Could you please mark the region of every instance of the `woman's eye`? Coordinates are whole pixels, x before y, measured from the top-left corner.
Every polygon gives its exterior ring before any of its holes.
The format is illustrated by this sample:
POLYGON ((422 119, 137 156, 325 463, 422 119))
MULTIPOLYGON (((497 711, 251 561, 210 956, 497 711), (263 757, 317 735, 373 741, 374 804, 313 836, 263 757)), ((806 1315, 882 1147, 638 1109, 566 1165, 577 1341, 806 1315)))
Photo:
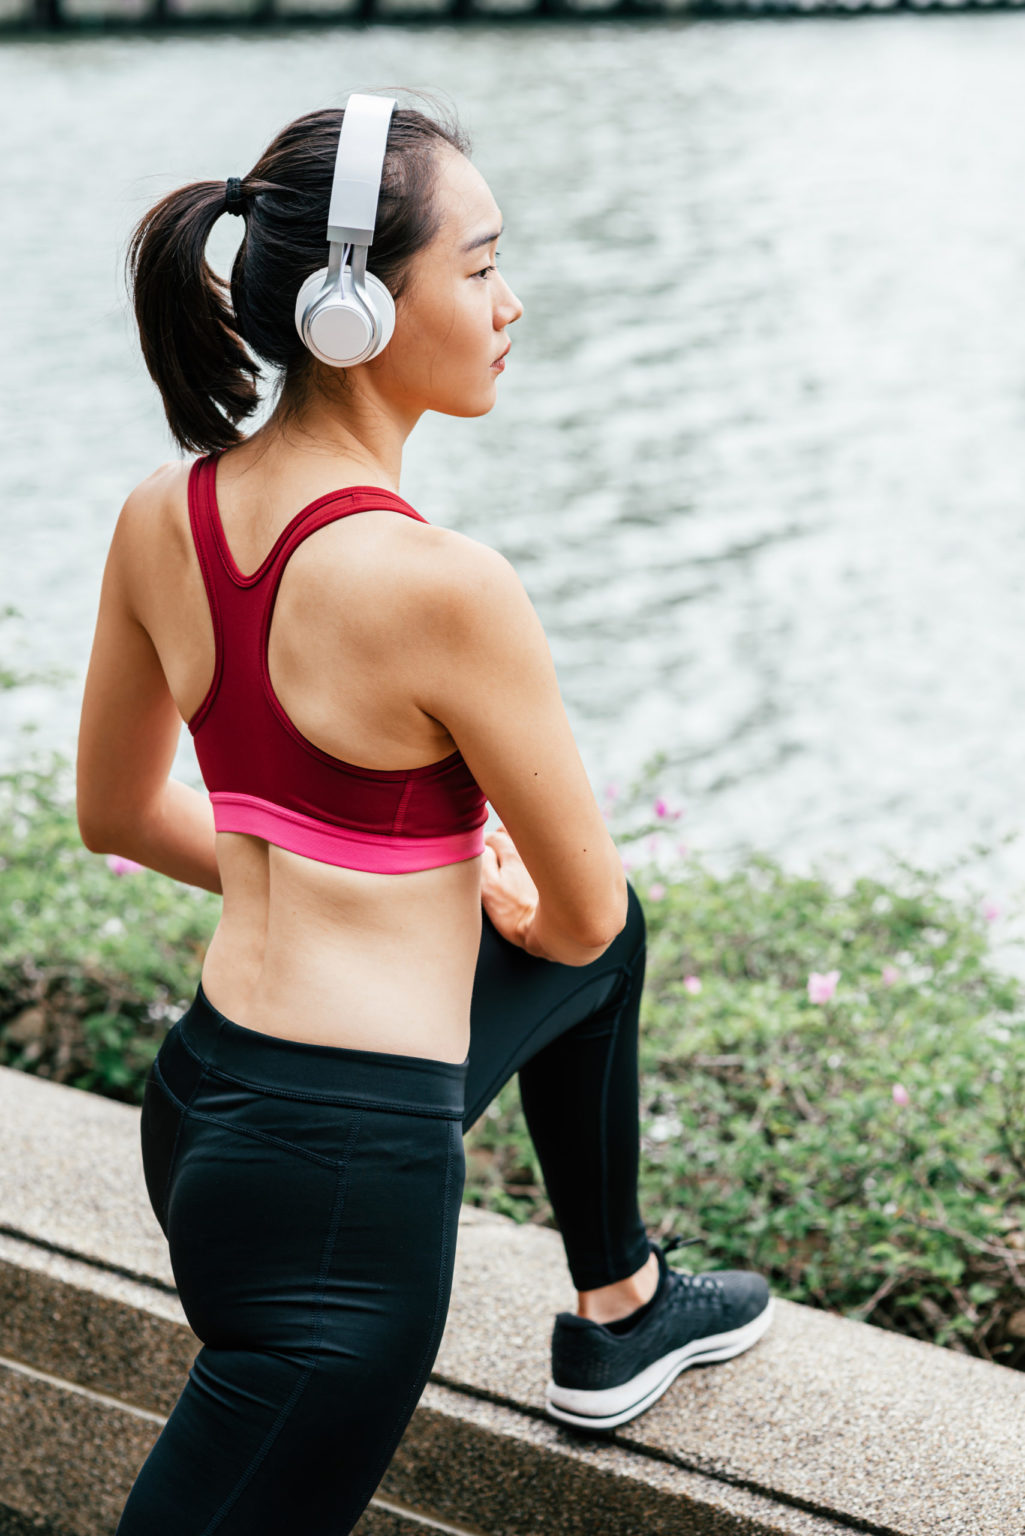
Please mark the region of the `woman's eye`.
MULTIPOLYGON (((481 277, 485 279, 490 272, 496 270, 495 264, 492 264, 475 273, 474 276, 481 277)), ((496 250, 495 254, 496 258, 501 255, 501 252, 496 250)))

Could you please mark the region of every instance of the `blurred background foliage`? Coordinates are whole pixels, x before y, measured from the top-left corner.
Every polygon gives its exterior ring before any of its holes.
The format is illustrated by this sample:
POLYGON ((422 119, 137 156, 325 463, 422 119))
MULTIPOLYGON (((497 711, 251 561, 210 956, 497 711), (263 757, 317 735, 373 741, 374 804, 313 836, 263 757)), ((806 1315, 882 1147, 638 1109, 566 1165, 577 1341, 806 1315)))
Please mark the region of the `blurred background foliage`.
MULTIPOLYGON (((889 880, 857 878, 844 890, 821 874, 798 876, 758 853, 732 872, 713 871, 701 855, 671 842, 674 813, 652 791, 658 760, 637 785, 606 808, 647 915, 650 942, 641 1025, 641 1208, 652 1236, 678 1231, 702 1240, 685 1255, 694 1270, 735 1267, 764 1271, 777 1294, 1021 1368, 1025 1367, 1025 998, 1021 981, 996 967, 981 903, 941 895, 938 875, 897 860, 889 880)), ((0 937, 0 1063, 136 1105, 165 1030, 192 999, 221 898, 86 850, 77 834, 71 763, 58 753, 0 777, 0 853, 5 919, 0 937)), ((513 1077, 467 1134, 466 1200, 526 1221, 555 1225, 513 1077)))

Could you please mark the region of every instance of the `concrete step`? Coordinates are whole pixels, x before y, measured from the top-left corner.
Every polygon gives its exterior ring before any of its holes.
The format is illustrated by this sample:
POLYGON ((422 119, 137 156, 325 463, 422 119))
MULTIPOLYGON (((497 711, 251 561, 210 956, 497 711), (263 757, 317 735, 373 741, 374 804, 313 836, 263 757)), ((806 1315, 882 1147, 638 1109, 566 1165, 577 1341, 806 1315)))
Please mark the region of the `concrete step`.
MULTIPOLYGON (((755 1347, 735 1360, 685 1371, 649 1411, 604 1437, 589 1436, 548 1418, 543 1405, 553 1314, 574 1302, 558 1233, 463 1206, 447 1329, 429 1383, 357 1536, 421 1536, 427 1530, 464 1536, 672 1536, 832 1536, 854 1530, 906 1536, 1025 1536, 1025 1378, 1004 1368, 777 1299, 774 1326, 755 1347)), ((198 1345, 177 1302, 165 1242, 147 1202, 139 1152, 138 1109, 0 1068, 4 1176, 0 1191, 0 1471, 0 1519, 39 1521, 55 1536, 110 1536, 135 1475, 179 1393, 198 1345)))

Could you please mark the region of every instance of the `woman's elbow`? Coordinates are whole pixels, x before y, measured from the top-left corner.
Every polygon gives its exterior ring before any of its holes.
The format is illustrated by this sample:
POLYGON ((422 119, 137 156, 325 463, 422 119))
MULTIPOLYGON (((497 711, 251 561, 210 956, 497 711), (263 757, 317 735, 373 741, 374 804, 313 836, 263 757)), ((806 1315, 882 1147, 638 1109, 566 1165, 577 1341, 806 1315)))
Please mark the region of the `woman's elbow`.
POLYGON ((88 851, 95 853, 103 853, 111 851, 109 847, 109 838, 104 828, 79 811, 77 819, 80 838, 83 844, 88 851))
POLYGON ((90 802, 90 798, 79 787, 76 798, 76 814, 80 838, 88 851, 95 853, 106 853, 118 851, 113 845, 117 835, 110 816, 100 807, 90 802))
POLYGON ((593 913, 580 931, 574 935, 578 943, 584 946, 602 951, 608 948, 625 927, 628 919, 628 891, 625 873, 620 863, 613 877, 613 887, 608 900, 601 910, 593 913))

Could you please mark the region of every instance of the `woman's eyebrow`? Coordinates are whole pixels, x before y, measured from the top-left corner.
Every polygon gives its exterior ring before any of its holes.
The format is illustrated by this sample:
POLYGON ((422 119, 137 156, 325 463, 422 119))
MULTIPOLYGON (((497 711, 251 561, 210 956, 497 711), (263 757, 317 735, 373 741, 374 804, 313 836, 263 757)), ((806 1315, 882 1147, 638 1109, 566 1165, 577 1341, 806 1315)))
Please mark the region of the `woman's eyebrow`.
POLYGON ((463 253, 469 252, 481 246, 489 244, 498 239, 504 231, 504 222, 502 228, 497 232, 475 238, 465 244, 460 248, 463 253))

